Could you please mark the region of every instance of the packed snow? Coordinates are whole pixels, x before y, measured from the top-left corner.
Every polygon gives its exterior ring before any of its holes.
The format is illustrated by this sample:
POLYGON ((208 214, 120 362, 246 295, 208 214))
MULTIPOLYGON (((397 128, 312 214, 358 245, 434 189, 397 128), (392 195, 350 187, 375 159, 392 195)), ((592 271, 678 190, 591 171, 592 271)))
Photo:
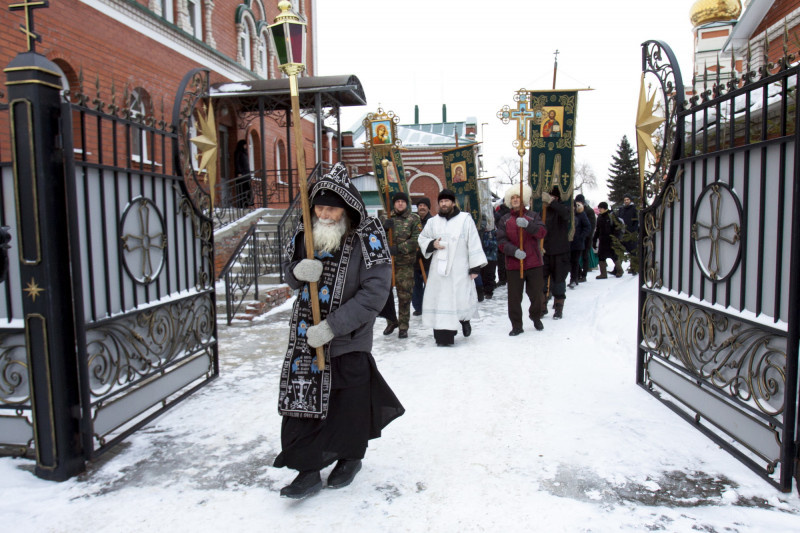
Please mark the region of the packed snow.
POLYGON ((325 490, 304 501, 282 499, 277 492, 294 478, 295 472, 270 466, 280 449, 280 418, 277 412, 278 376, 286 345, 290 301, 246 327, 220 327, 220 377, 90 465, 86 473, 62 484, 36 479, 30 459, 0 458, 0 513, 4 530, 18 532, 261 532, 265 531, 430 532, 495 531, 591 532, 634 531, 779 532, 800 530, 800 500, 795 492, 782 494, 635 384, 637 281, 634 276, 596 281, 594 271, 587 282, 568 292, 562 321, 553 321, 551 310, 540 333, 527 320, 524 334, 509 338, 505 287, 480 305, 470 338, 458 335, 454 347, 436 347, 430 330, 421 328, 421 317, 412 316, 408 340, 382 335, 385 320, 376 320, 374 354, 382 373, 408 411, 384 430, 382 438, 370 442, 363 469, 349 487, 325 490))

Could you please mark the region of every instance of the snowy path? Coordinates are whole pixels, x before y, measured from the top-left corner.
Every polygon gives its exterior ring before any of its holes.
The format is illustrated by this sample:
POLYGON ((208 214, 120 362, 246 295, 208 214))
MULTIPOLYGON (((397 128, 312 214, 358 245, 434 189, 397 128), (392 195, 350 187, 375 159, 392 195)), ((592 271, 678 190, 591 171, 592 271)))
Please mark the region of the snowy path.
POLYGON ((309 500, 298 502, 281 499, 276 492, 293 478, 295 472, 270 466, 279 448, 280 417, 276 414, 277 376, 285 347, 288 312, 284 306, 250 328, 221 329, 221 378, 130 438, 80 478, 59 484, 35 479, 30 461, 0 458, 0 512, 4 528, 14 532, 271 531, 390 531, 394 532, 519 531, 787 531, 800 529, 800 498, 774 489, 635 384, 636 280, 627 275, 621 279, 593 280, 569 292, 561 322, 545 316, 545 330, 537 333, 528 321, 523 335, 509 338, 505 288, 498 290, 493 300, 483 302, 470 339, 457 335, 455 347, 436 348, 430 330, 420 330, 420 317, 412 317, 409 340, 381 336, 384 320, 376 322, 374 355, 384 376, 408 411, 386 429, 382 438, 371 442, 362 471, 349 488, 323 491, 309 500))

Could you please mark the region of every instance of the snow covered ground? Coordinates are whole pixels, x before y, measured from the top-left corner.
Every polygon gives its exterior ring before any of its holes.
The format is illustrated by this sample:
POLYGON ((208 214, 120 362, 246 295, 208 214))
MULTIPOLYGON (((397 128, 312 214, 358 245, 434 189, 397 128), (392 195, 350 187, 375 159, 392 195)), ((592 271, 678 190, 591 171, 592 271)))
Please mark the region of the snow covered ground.
POLYGON ((431 331, 421 329, 420 317, 413 317, 408 340, 382 336, 384 320, 376 321, 374 354, 382 373, 408 411, 385 429, 383 438, 371 442, 362 470, 350 487, 324 491, 302 502, 281 499, 277 493, 296 473, 270 467, 279 450, 280 419, 276 409, 278 376, 287 338, 288 304, 273 311, 248 328, 220 328, 220 378, 133 436, 77 478, 60 484, 34 478, 30 460, 0 458, 0 523, 5 532, 255 532, 278 531, 418 532, 507 531, 578 532, 633 531, 780 532, 800 530, 800 497, 780 493, 635 384, 636 280, 631 276, 603 281, 591 279, 568 293, 562 321, 544 318, 545 330, 537 333, 528 321, 523 335, 509 338, 505 287, 480 305, 481 317, 473 321, 473 335, 466 339, 458 334, 455 347, 436 348, 431 331))

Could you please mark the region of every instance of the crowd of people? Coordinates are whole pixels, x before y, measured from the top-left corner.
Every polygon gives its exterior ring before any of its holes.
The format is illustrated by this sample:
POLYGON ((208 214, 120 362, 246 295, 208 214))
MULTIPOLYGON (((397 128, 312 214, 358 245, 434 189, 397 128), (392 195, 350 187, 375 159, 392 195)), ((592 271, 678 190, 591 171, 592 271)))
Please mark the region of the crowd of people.
POLYGON ((359 471, 369 440, 380 436, 382 428, 405 411, 379 372, 372 355, 373 329, 377 315, 387 319, 384 336, 398 331, 398 339, 407 339, 411 312, 430 330, 437 347, 453 346, 457 333, 469 338, 479 302, 493 298, 496 288, 506 285, 510 336, 524 334, 523 292, 529 297, 528 317, 537 331, 544 330, 543 316, 549 314, 548 301, 553 298, 553 319, 562 319, 568 291, 584 283, 596 257, 600 268, 598 279, 607 278, 606 260, 612 259, 615 275, 620 276, 623 233, 639 231, 635 208, 628 197, 626 202, 633 208, 615 215, 600 201, 597 216, 581 194, 571 201, 556 187, 541 194, 542 214, 530 210, 533 194, 529 186, 511 186, 495 210, 494 220, 475 223, 471 215, 459 209, 454 192, 444 188, 437 197, 437 214, 432 215, 430 198, 415 199, 416 214, 406 193, 394 194, 389 215, 377 219, 368 215, 359 192, 351 183, 345 167, 339 164, 314 184, 311 191, 313 258, 306 255, 302 223, 287 250, 286 282, 299 293, 292 312, 289 344, 281 373, 279 410, 283 418, 281 433, 282 450, 274 465, 298 470, 298 476, 280 492, 283 497, 301 499, 322 489, 321 469, 336 462, 327 480, 327 488, 346 487, 359 471), (317 291, 321 321, 313 325, 311 288, 317 291), (321 367, 314 351, 323 348, 326 364, 321 367), (397 291, 397 312, 391 287, 397 291))

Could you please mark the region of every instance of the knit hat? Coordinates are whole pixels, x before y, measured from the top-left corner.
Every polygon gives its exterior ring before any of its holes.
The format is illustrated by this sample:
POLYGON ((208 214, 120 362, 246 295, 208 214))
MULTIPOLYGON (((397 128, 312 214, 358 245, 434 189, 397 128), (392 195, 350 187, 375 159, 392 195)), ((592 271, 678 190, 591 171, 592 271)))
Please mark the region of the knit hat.
MULTIPOLYGON (((520 189, 521 188, 517 185, 509 187, 505 193, 504 198, 504 202, 507 207, 511 208, 511 199, 514 195, 519 196, 520 189)), ((527 185, 523 185, 523 196, 522 194, 523 205, 525 206, 529 205, 532 195, 532 189, 527 185)))
POLYGON ((447 189, 443 189, 438 195, 437 200, 437 202, 442 200, 443 199, 448 199, 454 202, 456 201, 456 197, 452 190, 447 189))
POLYGON ((608 210, 608 204, 605 202, 601 202, 598 204, 598 208, 604 209, 608 210))
POLYGON ((416 200, 416 201, 415 205, 419 206, 419 204, 424 204, 428 207, 429 211, 431 207, 431 203, 429 198, 425 197, 421 197, 416 200))
POLYGON ((320 189, 312 199, 312 206, 327 206, 344 208, 348 207, 347 203, 338 195, 330 189, 320 189))
POLYGON ((408 205, 409 201, 409 198, 407 194, 401 191, 394 194, 392 200, 393 205, 396 201, 401 200, 405 201, 408 205))
POLYGON ((580 194, 579 194, 575 196, 575 201, 583 203, 584 205, 586 204, 584 195, 580 194))
POLYGON ((633 200, 633 198, 630 193, 626 193, 625 195, 624 193, 623 199, 627 198, 628 199, 633 200))

